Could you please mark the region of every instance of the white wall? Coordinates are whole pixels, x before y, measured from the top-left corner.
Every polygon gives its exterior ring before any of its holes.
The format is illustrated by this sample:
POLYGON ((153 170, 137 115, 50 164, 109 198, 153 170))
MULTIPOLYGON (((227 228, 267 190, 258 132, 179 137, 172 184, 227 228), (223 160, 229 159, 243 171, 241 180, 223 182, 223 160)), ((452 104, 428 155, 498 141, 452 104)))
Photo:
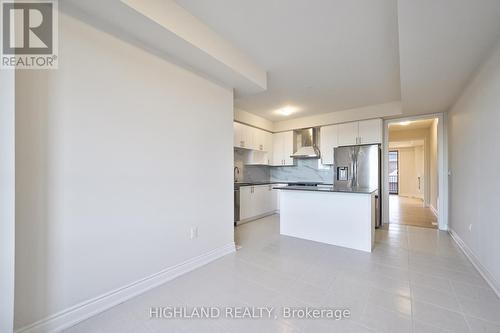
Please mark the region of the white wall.
POLYGON ((438 119, 434 119, 433 123, 430 129, 429 145, 430 149, 429 155, 430 161, 429 160, 430 173, 429 177, 430 177, 429 183, 430 187, 430 205, 432 209, 436 212, 438 212, 439 185, 438 154, 438 119))
POLYGON ((500 152, 499 137, 500 111, 500 44, 465 90, 449 113, 449 146, 451 175, 450 182, 450 225, 453 232, 460 237, 474 257, 489 275, 491 281, 500 292, 500 227, 499 218, 500 186, 500 152))
POLYGON ((272 132, 274 130, 273 123, 273 122, 269 120, 251 113, 245 111, 240 109, 235 108, 234 111, 234 120, 259 128, 272 132))
POLYGON ((196 75, 95 29, 65 14, 60 14, 60 40, 59 69, 51 71, 20 71, 16 83, 16 191, 16 258, 15 321, 18 328, 213 250, 233 243, 233 197, 232 180, 233 149, 232 144, 233 96, 231 92, 196 75), (189 240, 191 226, 199 226, 199 238, 189 240))
POLYGON ((321 126, 346 122, 355 121, 366 119, 380 118, 401 115, 402 113, 401 102, 399 101, 375 105, 345 110, 298 118, 274 122, 274 131, 277 132, 316 126, 321 126))
POLYGON ((10 333, 13 329, 14 309, 14 281, 15 217, 15 116, 15 71, 2 69, 0 72, 0 296, 0 332, 10 333))

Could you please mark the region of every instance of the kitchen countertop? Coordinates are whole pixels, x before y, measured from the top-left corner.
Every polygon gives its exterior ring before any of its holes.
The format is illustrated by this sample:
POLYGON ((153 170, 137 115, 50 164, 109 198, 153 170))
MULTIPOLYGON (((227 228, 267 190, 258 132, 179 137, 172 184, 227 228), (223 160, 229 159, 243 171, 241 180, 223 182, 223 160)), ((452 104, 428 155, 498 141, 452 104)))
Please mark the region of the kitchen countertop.
MULTIPOLYGON (((295 181, 267 181, 265 182, 238 182, 234 183, 235 187, 252 186, 264 185, 283 184, 300 184, 305 182, 295 181)), ((334 185, 330 183, 322 183, 318 182, 318 184, 323 185, 334 185)))
POLYGON ((322 185, 318 186, 293 186, 275 187, 275 189, 284 190, 308 191, 317 192, 335 192, 352 193, 367 194, 371 194, 378 190, 374 188, 358 187, 347 188, 345 187, 336 187, 332 185, 322 185))

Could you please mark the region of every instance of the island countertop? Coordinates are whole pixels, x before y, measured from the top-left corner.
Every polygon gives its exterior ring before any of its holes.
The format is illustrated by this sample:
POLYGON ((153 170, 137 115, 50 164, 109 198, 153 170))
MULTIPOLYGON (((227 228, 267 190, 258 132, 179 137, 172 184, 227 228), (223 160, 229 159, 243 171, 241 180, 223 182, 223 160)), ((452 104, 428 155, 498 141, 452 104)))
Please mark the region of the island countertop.
POLYGON ((330 185, 308 186, 296 186, 290 185, 288 186, 274 187, 274 189, 283 190, 303 191, 324 192, 337 192, 352 193, 367 194, 371 194, 377 191, 377 188, 357 187, 341 187, 330 185))

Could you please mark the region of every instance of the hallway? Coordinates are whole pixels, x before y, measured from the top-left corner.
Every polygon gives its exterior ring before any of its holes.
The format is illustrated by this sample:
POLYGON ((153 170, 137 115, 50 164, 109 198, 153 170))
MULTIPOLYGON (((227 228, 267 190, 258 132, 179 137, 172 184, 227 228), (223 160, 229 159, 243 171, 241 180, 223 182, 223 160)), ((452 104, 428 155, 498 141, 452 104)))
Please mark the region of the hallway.
POLYGON ((421 199, 405 197, 396 195, 390 195, 389 204, 389 211, 390 215, 389 220, 389 224, 396 224, 409 225, 437 229, 437 219, 430 208, 425 207, 421 199))

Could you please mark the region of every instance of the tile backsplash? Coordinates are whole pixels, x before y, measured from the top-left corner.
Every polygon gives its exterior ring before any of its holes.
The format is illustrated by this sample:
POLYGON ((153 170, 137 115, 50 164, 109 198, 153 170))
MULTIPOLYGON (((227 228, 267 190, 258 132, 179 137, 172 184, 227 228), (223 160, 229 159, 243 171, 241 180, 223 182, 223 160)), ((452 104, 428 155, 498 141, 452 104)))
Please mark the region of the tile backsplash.
POLYGON ((270 180, 275 181, 293 181, 316 182, 321 182, 330 184, 333 183, 333 167, 329 165, 322 165, 319 159, 300 159, 296 161, 296 166, 270 167, 270 180))
POLYGON ((238 182, 263 182, 268 181, 285 182, 290 181, 321 182, 329 184, 333 183, 333 167, 330 165, 322 165, 319 159, 302 159, 296 160, 296 165, 292 166, 278 166, 274 167, 258 165, 245 165, 244 162, 249 152, 241 149, 234 149, 234 164, 240 171, 238 178, 238 182))

